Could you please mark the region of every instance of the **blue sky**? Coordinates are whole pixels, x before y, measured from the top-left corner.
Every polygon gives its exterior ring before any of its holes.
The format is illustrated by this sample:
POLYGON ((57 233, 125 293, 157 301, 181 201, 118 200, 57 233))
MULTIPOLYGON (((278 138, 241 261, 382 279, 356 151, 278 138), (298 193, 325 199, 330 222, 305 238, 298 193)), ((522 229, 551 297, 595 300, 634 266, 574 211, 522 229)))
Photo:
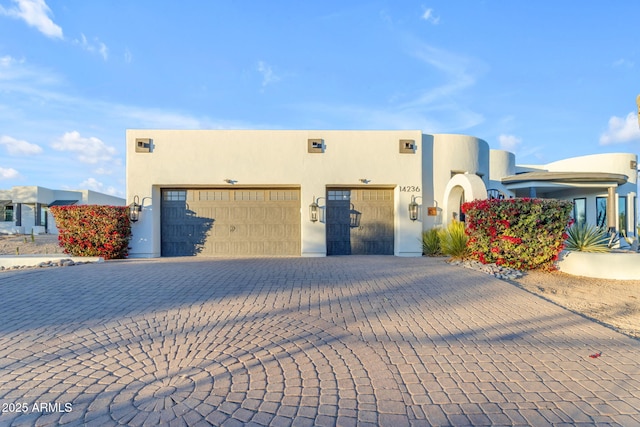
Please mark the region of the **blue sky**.
POLYGON ((640 144, 635 99, 640 91, 640 39, 638 31, 640 4, 637 0, 603 1, 390 1, 205 1, 175 2, 152 0, 0 0, 0 189, 18 185, 38 185, 51 188, 85 188, 125 196, 125 129, 130 128, 224 129, 419 129, 426 133, 464 133, 485 139, 493 147, 515 151, 519 164, 539 164, 573 156, 606 152, 639 152, 640 144))

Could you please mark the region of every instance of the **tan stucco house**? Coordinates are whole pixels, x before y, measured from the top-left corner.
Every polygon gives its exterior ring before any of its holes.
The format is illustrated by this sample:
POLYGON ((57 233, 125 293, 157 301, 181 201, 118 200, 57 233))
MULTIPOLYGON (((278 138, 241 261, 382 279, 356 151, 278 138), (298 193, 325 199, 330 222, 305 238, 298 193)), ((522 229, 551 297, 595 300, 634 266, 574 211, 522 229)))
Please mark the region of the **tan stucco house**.
POLYGON ((637 180, 637 155, 622 153, 578 157, 544 165, 517 166, 514 153, 490 149, 488 142, 473 136, 450 134, 425 134, 417 130, 370 131, 302 130, 127 130, 127 202, 142 205, 139 220, 133 225, 130 257, 145 257, 198 255, 213 256, 316 256, 358 254, 383 254, 401 256, 420 256, 422 252, 420 238, 421 232, 460 217, 461 202, 490 197, 533 196, 567 199, 576 202, 576 220, 597 223, 604 221, 629 235, 635 235, 637 180))

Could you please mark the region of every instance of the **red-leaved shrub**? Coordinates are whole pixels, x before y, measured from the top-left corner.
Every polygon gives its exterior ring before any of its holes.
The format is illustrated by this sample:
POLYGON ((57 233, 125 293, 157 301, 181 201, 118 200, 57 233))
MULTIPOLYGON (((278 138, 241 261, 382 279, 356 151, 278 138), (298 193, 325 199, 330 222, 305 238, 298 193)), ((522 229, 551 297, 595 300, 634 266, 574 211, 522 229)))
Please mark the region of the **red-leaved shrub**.
POLYGON ((106 259, 112 259, 125 258, 128 254, 128 245, 131 234, 130 223, 127 206, 81 205, 59 206, 51 207, 50 210, 54 217, 59 233, 58 240, 65 253, 75 256, 100 256, 106 259))
POLYGON ((573 204, 568 201, 548 199, 511 198, 513 199, 492 199, 469 202, 462 205, 462 212, 465 213, 466 231, 469 238, 467 245, 472 258, 485 263, 494 263, 518 269, 553 269, 559 253, 563 250, 567 226, 570 220, 570 214, 573 204))

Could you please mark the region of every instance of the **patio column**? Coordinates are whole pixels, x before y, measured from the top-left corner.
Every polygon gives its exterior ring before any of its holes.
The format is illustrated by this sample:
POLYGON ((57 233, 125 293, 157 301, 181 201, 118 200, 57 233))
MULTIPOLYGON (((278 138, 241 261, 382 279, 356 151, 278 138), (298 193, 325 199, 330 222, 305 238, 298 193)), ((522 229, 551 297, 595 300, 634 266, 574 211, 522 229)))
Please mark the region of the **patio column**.
POLYGON ((616 229, 616 219, 617 215, 616 210, 616 191, 615 187, 608 187, 607 208, 607 225, 609 230, 616 229))
POLYGON ((529 190, 529 197, 532 198, 536 198, 537 196, 536 188, 534 187, 530 187, 529 190))

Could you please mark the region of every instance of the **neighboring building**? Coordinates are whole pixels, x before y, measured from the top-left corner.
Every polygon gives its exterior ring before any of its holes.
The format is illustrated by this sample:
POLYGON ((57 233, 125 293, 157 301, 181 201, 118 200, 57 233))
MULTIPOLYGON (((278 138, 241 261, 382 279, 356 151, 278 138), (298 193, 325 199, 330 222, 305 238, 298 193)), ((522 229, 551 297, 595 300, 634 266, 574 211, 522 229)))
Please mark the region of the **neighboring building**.
POLYGON ((416 130, 382 131, 293 130, 287 131, 221 130, 127 130, 127 201, 141 203, 140 219, 133 227, 130 257, 147 257, 195 255, 260 255, 317 256, 351 254, 421 255, 421 232, 460 217, 461 202, 490 197, 530 196, 563 198, 577 201, 576 215, 591 223, 601 218, 602 197, 611 209, 615 206, 620 215, 607 215, 610 220, 633 235, 637 187, 636 156, 632 154, 609 154, 581 157, 530 168, 516 167, 514 153, 490 149, 486 141, 472 136, 445 134, 428 135, 416 130))
POLYGON ((15 186, 8 190, 0 190, 0 233, 9 234, 41 234, 46 233, 57 234, 57 229, 52 215, 49 211, 49 207, 67 205, 108 205, 125 206, 125 199, 89 190, 54 190, 37 186, 15 186))

